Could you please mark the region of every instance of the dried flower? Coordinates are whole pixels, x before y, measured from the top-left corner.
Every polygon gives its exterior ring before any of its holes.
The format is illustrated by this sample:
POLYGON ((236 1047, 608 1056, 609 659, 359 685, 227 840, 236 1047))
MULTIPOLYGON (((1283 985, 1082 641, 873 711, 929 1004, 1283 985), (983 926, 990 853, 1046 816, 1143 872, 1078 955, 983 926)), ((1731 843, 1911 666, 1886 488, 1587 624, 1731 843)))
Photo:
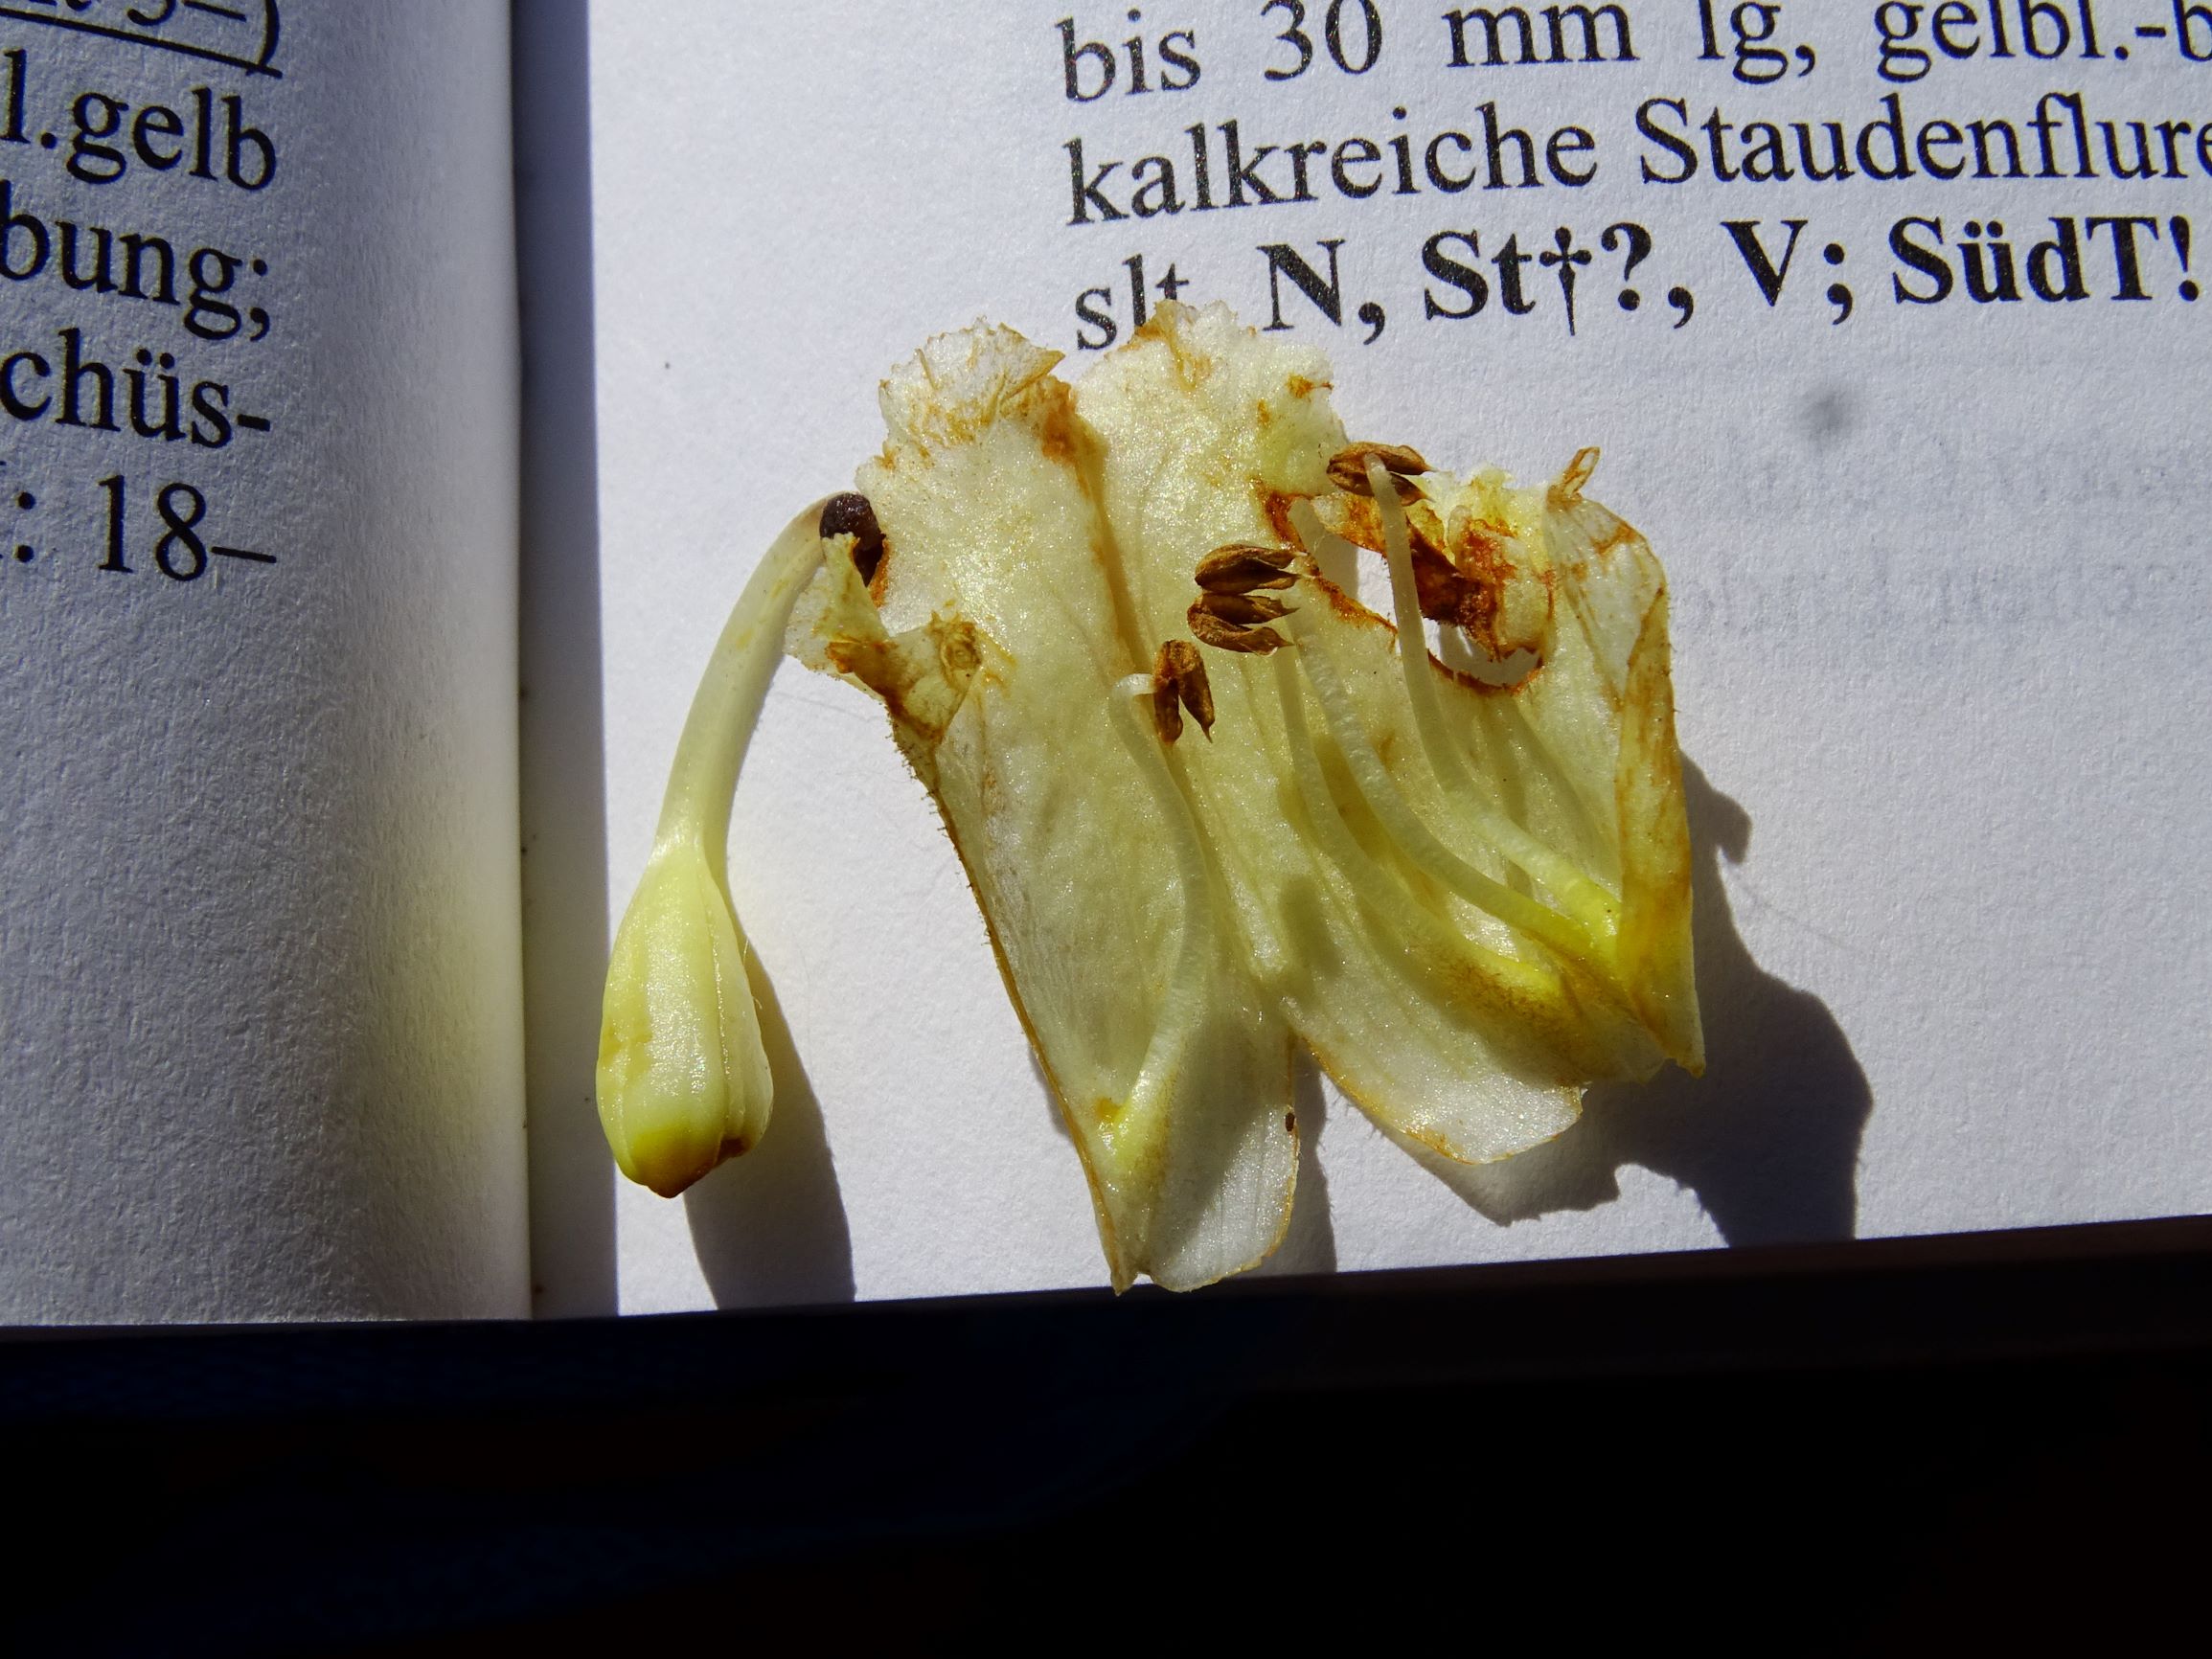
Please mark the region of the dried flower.
POLYGON ((1639 535, 1582 494, 1597 457, 1585 450, 1548 489, 1515 489, 1494 472, 1453 480, 1402 445, 1345 443, 1318 355, 1267 343, 1226 313, 1170 305, 1073 389, 1052 374, 1058 358, 997 328, 940 337, 882 388, 889 443, 857 480, 865 507, 787 532, 740 603, 685 737, 654 861, 618 943, 609 987, 602 1108, 623 1167, 663 1191, 756 1140, 766 1116, 736 929, 718 873, 730 787, 778 646, 878 696, 901 750, 937 800, 1087 1174, 1112 1281, 1196 1286, 1250 1265, 1274 1249, 1288 1221, 1298 1162, 1289 1057, 1302 1044, 1386 1133, 1467 1163, 1510 1156, 1568 1127, 1586 1083, 1703 1063, 1690 951, 1690 856, 1673 720, 1663 573, 1639 535), (1365 550, 1387 566, 1394 621, 1379 618, 1317 573, 1365 550), (1424 595, 1468 651, 1526 659, 1516 673, 1457 672, 1430 655, 1424 595), (1215 740, 1176 747, 1186 712, 1215 740))

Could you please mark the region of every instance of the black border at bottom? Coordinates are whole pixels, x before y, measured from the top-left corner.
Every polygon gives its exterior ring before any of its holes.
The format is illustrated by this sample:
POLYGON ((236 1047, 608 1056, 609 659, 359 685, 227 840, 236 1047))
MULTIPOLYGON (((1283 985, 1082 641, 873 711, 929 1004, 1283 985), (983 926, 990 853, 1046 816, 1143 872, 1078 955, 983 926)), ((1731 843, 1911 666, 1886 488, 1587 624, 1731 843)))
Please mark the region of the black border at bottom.
POLYGON ((2202 1218, 1842 1245, 1240 1283, 1193 1297, 1081 1293, 567 1323, 17 1333, 0 1345, 0 1411, 17 1512, 34 1523, 7 1622, 35 1645, 136 1651, 192 1635, 240 1652, 663 1635, 957 1646, 986 1632, 1159 1646, 1170 1601, 1176 1633, 1218 1616, 1231 1633, 1311 1634, 1338 1619, 1373 1634, 1433 1613, 1472 1633, 1534 1615, 1583 1641, 1681 1631, 1796 1652, 2047 1643, 2155 1631, 2201 1565, 2212 1437, 2212 1221, 2202 1218))

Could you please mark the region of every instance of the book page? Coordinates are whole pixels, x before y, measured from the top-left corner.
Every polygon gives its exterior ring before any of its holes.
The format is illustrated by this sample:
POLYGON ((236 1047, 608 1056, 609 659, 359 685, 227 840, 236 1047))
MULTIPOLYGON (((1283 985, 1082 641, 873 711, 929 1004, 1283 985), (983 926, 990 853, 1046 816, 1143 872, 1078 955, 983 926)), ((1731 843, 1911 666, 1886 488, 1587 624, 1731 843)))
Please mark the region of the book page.
MULTIPOLYGON (((1083 373, 1166 300, 1223 302, 1276 339, 1325 348, 1349 432, 1540 483, 1598 445, 1591 493, 1646 534, 1669 572, 1708 1070, 1592 1091, 1584 1120, 1548 1146, 1479 1170, 1418 1163, 1325 1083, 1312 1082, 1296 1211, 1277 1269, 1317 1271, 1943 1232, 2199 1212, 2212 1199, 2212 1147, 2195 1105, 2212 1053, 2206 984, 2212 677, 2205 667, 2212 6, 2151 0, 1449 7, 1387 0, 1144 0, 1141 5, 599 6, 591 37, 609 920, 642 869, 677 729, 728 602, 790 511, 851 482, 883 440, 876 387, 928 336, 984 317, 1015 326, 1083 373)), ((806 1079, 759 1148, 674 1202, 618 1192, 621 1303, 627 1309, 1095 1284, 1106 1279, 1083 1174, 1006 995, 954 852, 866 697, 787 663, 738 792, 730 882, 806 1079)))
POLYGON ((493 2, 352 5, 321 0, 11 0, 0 9, 0 602, 7 831, 0 872, 0 1319, 78 1322, 512 1315, 527 1311, 514 764, 514 334, 506 8, 493 2))

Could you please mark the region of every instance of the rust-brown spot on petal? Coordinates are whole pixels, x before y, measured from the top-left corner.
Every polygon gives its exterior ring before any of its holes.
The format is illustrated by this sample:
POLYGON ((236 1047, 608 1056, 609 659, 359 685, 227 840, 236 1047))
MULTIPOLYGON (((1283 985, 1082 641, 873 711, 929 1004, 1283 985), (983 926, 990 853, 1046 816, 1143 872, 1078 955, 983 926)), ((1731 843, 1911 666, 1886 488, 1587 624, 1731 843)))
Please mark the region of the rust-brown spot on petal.
POLYGON ((1083 443, 1071 396, 1062 384, 1055 382, 1060 394, 1046 404, 1038 428, 1039 448, 1046 458, 1063 466, 1075 467, 1078 464, 1083 443))
POLYGON ((1286 546, 1303 549, 1303 541, 1296 532, 1290 516, 1291 509, 1296 502, 1307 497, 1277 490, 1256 480, 1253 486, 1257 505, 1278 541, 1286 546))
MULTIPOLYGON (((1533 561, 1506 523, 1474 517, 1464 510, 1453 511, 1448 528, 1426 500, 1410 504, 1405 514, 1418 607, 1426 619, 1461 628, 1492 661, 1502 663, 1525 650, 1543 658, 1551 606, 1552 572, 1533 561)), ((1381 556, 1385 544, 1379 511, 1372 499, 1338 495, 1315 504, 1324 525, 1363 550, 1381 556)))

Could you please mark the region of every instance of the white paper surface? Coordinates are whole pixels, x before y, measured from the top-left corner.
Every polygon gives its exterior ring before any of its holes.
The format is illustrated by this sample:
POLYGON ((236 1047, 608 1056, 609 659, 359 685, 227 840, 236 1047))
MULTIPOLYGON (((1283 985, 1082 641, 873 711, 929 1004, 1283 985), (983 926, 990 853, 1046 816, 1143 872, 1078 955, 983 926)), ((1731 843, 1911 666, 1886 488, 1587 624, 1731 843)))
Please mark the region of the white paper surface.
POLYGON ((13 5, 0 21, 0 172, 11 185, 0 334, 12 402, 0 425, 0 707, 7 722, 0 796, 0 1321, 512 1315, 527 1310, 514 814, 514 350, 505 6, 495 4, 284 5, 223 7, 13 5), (57 403, 69 349, 109 376, 112 430, 101 430, 99 376, 87 369, 75 425, 57 403), (136 287, 112 235, 159 239, 175 262, 142 242, 136 287), (205 547, 159 543, 168 504, 205 547), (123 481, 121 558, 108 554, 110 490, 123 481), (162 374, 177 376, 181 418, 166 421, 162 374), (106 289, 94 285, 101 246, 116 260, 106 289), (134 424, 129 375, 148 375, 134 424))
MULTIPOLYGON (((1437 463, 1550 476, 1584 443, 1606 451, 1591 492, 1645 532, 1672 576, 1679 734, 1689 761, 1708 1076, 1600 1091, 1567 1137, 1503 1166, 1451 1172, 1418 1166, 1324 1086, 1299 1116, 1323 1123, 1280 1267, 1342 1269, 2011 1226, 2198 1212, 2212 1198, 2212 1148, 2196 1103, 2212 1052, 2206 976, 2212 688, 2204 658, 2210 304, 2184 297, 2212 258, 2212 184, 2193 133, 2212 113, 2212 23, 2151 1, 2090 8, 2098 40, 2009 29, 1950 32, 1924 73, 1894 50, 1885 80, 1874 5, 1714 7, 1721 60, 1706 61, 1694 0, 1625 6, 1637 62, 1482 62, 1453 69, 1443 9, 1381 1, 1382 54, 1361 76, 1329 60, 1326 16, 1357 64, 1361 8, 1305 5, 1313 66, 1291 80, 1290 5, 788 7, 599 5, 591 33, 609 925, 644 863, 666 766, 696 674, 753 558, 796 504, 837 488, 880 442, 876 383, 927 335, 988 315, 1083 361, 1074 303, 1083 289, 1128 331, 1129 258, 1268 321, 1267 243, 1290 243, 1326 275, 1325 239, 1341 239, 1341 328, 1284 284, 1282 317, 1334 356, 1337 404, 1355 435, 1414 443, 1437 463), (2096 173, 1973 178, 1972 139, 1927 152, 1967 177, 1718 183, 1701 125, 1717 105, 1741 170, 1745 122, 1843 124, 1847 142, 1897 106, 1914 147, 1929 122, 2005 121, 2032 148, 2045 93, 2080 94, 2096 173), (1223 122, 1244 146, 1320 142, 1311 203, 1197 210, 1186 128, 1204 122, 1220 198, 1223 122), (1508 189, 1439 190, 1424 168, 1435 134, 1484 135, 1484 104, 1511 130, 1585 129, 1595 145, 1526 189, 1507 140, 1508 189), (2131 301, 2109 226, 2082 234, 2082 301, 2034 297, 2029 244, 2112 216, 2147 217, 2131 301), (1424 317, 1468 300, 1423 271, 1423 244, 1443 230, 1479 236, 1490 303, 1465 321, 1424 317), (1526 316, 1507 316, 1496 253, 1552 251, 1561 226, 1586 251, 1571 339, 1552 268, 1524 266, 1526 316), (1944 303, 1889 244, 1904 218, 1940 219, 1955 291, 1944 303), (1730 19, 1772 12, 1786 72, 1764 85, 1737 78, 1730 19), (1970 299, 1962 245, 2011 240, 2018 302, 1970 299), (1129 206, 1130 167, 1152 153, 1174 159, 1184 211, 1142 219, 1129 206), (2146 122, 2159 178, 2112 179, 2097 120, 2146 122), (1060 19, 1117 62, 1110 95, 1070 101, 1060 19), (1168 31, 1203 65, 1196 87, 1128 96, 1132 34, 1156 83, 1168 31), (1748 222, 1778 263, 1793 218, 1807 223, 1772 306, 1725 221, 1748 222), (1074 225, 1068 141, 1083 151, 1125 220, 1074 225), (1384 188, 1357 200, 1327 182, 1326 165, 1365 135, 1384 188), (1679 157, 1636 128, 1649 99, 1681 101, 1648 119, 1696 148, 1699 176, 1669 186, 1679 157), (1600 233, 1630 220, 1654 244, 1629 281, 1600 233), (1396 193, 1389 139, 1412 133, 1416 193, 1396 193), (2172 221, 2193 213, 2193 264, 2183 269, 2172 221), (1370 298, 1387 314, 1374 345, 1355 313, 1370 298)), ((955 857, 871 702, 787 663, 746 768, 733 832, 732 885, 811 1083, 761 1148, 673 1204, 624 1186, 616 1203, 625 1309, 1102 1284, 1083 1177, 1022 1041, 955 857)), ((1292 192, 1280 151, 1260 176, 1292 192)))

